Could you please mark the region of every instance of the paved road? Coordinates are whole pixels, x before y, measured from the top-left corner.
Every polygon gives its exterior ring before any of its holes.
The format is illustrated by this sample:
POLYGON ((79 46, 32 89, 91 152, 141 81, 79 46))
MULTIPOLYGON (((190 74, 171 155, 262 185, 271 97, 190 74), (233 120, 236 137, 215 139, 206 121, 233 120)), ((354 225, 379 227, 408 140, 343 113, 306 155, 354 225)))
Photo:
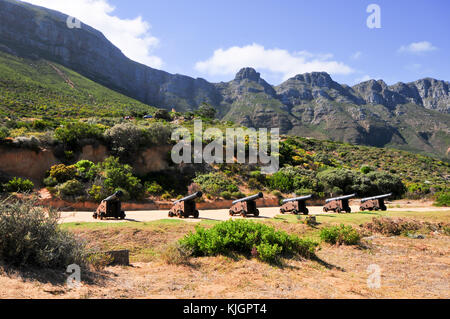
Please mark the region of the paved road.
MULTIPOLYGON (((170 218, 167 216, 168 210, 162 211, 127 211, 125 220, 141 222, 165 219, 170 218)), ((220 209, 216 210, 200 210, 200 219, 189 218, 184 220, 191 222, 197 222, 201 220, 217 220, 224 221, 230 219, 228 212, 228 209, 220 209)), ((61 212, 61 223, 78 222, 96 222, 100 221, 92 218, 93 212, 61 212)), ((403 208, 390 208, 389 211, 415 211, 419 212, 430 211, 449 211, 449 208, 427 207, 405 207, 403 208)), ((265 218, 272 218, 279 214, 279 207, 269 207, 265 208, 259 208, 260 212, 258 219, 265 218)), ((321 206, 312 206, 308 208, 311 215, 324 214, 321 206)), ((353 212, 359 211, 359 206, 351 206, 353 212)), ((108 220, 103 222, 121 222, 123 221, 108 220)), ((234 219, 243 218, 239 216, 235 216, 234 219)))

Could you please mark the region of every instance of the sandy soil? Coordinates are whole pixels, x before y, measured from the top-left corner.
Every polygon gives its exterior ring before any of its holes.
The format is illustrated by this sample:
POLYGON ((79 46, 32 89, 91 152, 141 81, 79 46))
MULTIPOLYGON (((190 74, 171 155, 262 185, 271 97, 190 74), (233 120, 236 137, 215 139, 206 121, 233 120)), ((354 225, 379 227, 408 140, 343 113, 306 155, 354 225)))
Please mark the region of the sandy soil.
MULTIPOLYGON (((126 211, 126 220, 136 222, 143 222, 159 220, 168 218, 167 214, 167 210, 162 211, 126 211)), ((185 220, 191 222, 197 222, 201 220, 216 220, 223 221, 231 219, 228 213, 228 209, 221 209, 219 210, 201 210, 199 219, 190 218, 185 220)), ((92 218, 92 212, 61 212, 61 223, 78 222, 96 222, 100 221, 92 218)), ((449 207, 434 207, 407 205, 408 206, 398 205, 402 207, 388 208, 388 211, 411 211, 415 212, 436 211, 448 211, 449 207)), ((260 216, 256 219, 267 218, 272 218, 280 214, 278 207, 268 207, 266 208, 259 208, 260 212, 260 216)), ((324 214, 321 206, 312 206, 308 208, 311 215, 324 214)), ((359 206, 352 205, 352 212, 359 212, 359 206)), ((108 220, 103 222, 117 223, 123 221, 108 220)), ((240 216, 236 216, 232 219, 240 219, 240 216)))

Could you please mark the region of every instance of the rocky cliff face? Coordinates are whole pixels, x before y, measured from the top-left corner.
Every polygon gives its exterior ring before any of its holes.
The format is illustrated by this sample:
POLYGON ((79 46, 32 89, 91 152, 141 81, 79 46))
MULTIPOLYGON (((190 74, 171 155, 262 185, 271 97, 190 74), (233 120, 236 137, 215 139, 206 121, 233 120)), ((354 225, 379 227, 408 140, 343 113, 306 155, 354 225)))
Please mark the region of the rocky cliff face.
POLYGON ((337 83, 325 72, 316 72, 298 75, 277 86, 270 86, 253 68, 243 68, 231 82, 211 83, 204 80, 157 70, 130 60, 98 31, 82 23, 82 29, 69 29, 66 25, 67 16, 58 12, 12 0, 0 0, 0 50, 17 55, 45 59, 59 63, 99 83, 150 105, 170 109, 174 107, 179 111, 193 110, 204 101, 216 107, 221 118, 235 121, 249 127, 279 127, 282 133, 294 134, 376 146, 391 146, 448 157, 450 126, 450 107, 449 82, 427 78, 409 83, 399 83, 389 86, 382 80, 370 80, 351 87, 337 83))

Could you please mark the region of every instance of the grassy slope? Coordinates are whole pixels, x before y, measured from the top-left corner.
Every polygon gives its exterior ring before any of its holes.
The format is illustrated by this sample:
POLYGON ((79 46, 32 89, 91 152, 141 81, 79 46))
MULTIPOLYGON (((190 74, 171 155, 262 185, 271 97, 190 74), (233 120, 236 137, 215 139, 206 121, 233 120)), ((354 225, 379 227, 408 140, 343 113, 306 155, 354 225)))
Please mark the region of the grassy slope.
POLYGON ((149 106, 104 87, 82 76, 75 72, 60 65, 43 60, 36 60, 24 59, 0 52, 0 117, 10 116, 23 117, 71 117, 76 118, 96 116, 120 116, 129 115, 133 111, 138 114, 143 114, 154 111, 154 107, 149 106))

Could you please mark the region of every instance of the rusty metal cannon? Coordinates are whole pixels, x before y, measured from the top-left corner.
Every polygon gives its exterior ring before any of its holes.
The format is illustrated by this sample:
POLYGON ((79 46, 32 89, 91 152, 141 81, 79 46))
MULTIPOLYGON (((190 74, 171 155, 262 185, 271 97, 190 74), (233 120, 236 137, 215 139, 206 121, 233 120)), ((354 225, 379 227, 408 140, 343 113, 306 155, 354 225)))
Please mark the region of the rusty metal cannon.
POLYGON ((303 196, 294 198, 286 199, 282 200, 282 205, 280 208, 280 213, 285 214, 283 213, 290 212, 294 214, 297 214, 301 213, 305 215, 308 215, 309 211, 307 207, 306 206, 306 200, 312 198, 312 195, 306 195, 308 196, 303 196))
POLYGON ((117 192, 103 200, 93 215, 93 218, 102 220, 106 218, 112 218, 119 219, 123 220, 126 216, 124 211, 121 210, 121 201, 120 199, 123 195, 122 191, 117 191, 117 192))
POLYGON ((347 195, 328 199, 326 200, 326 204, 324 205, 323 210, 324 212, 333 211, 339 213, 343 212, 344 211, 350 214, 351 210, 351 209, 349 205, 349 199, 356 196, 356 194, 350 194, 352 195, 347 195))
POLYGON ((386 211, 387 207, 385 206, 384 199, 391 196, 393 194, 391 193, 388 194, 380 195, 361 199, 361 203, 360 208, 361 211, 368 210, 372 211, 373 210, 379 210, 386 211))
POLYGON ((169 217, 174 217, 176 216, 180 218, 187 218, 192 215, 195 219, 199 217, 199 212, 196 208, 196 204, 195 199, 199 198, 203 195, 200 191, 193 194, 189 195, 174 202, 173 205, 168 214, 169 217))
POLYGON ((229 211, 230 216, 239 215, 243 217, 245 217, 250 214, 256 217, 259 216, 259 210, 257 209, 255 200, 260 199, 258 198, 263 198, 263 194, 261 191, 260 193, 240 199, 233 201, 232 204, 233 204, 229 211))

